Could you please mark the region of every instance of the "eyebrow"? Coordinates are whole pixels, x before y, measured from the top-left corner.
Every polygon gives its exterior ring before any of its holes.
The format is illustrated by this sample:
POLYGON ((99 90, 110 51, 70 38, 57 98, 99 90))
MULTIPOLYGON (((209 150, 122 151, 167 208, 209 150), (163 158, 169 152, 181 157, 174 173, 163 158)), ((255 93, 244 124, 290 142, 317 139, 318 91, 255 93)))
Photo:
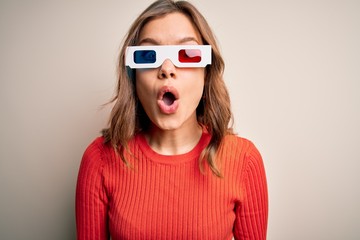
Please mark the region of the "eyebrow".
MULTIPOLYGON (((138 44, 139 45, 146 43, 154 45, 163 45, 160 42, 152 38, 143 38, 145 39, 141 39, 138 44)), ((200 44, 198 40, 196 38, 192 37, 186 37, 181 39, 176 42, 178 44, 183 44, 187 42, 191 42, 193 41, 197 43, 198 44, 200 44)))

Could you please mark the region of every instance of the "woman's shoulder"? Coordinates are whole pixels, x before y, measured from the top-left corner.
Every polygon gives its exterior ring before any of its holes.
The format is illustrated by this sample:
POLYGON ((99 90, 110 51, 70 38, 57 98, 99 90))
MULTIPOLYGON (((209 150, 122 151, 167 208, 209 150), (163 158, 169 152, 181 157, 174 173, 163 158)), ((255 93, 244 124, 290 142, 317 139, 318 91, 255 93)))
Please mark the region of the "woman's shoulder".
POLYGON ((104 150, 105 144, 104 138, 103 136, 99 136, 94 139, 93 140, 87 147, 84 153, 84 155, 87 154, 91 154, 89 155, 95 154, 99 154, 104 150))
POLYGON ((102 165, 107 161, 107 157, 106 156, 110 153, 111 155, 111 148, 105 141, 104 137, 100 136, 94 139, 87 147, 84 152, 82 159, 82 164, 89 164, 102 165))
POLYGON ((226 164, 226 166, 232 169, 228 171, 232 171, 237 168, 237 172, 241 172, 238 174, 242 175, 243 171, 248 170, 256 166, 260 166, 260 169, 263 164, 262 156, 255 145, 252 141, 246 138, 236 135, 232 134, 225 137, 221 147, 219 153, 220 158, 224 160, 226 164))
POLYGON ((250 140, 244 137, 234 134, 229 134, 225 136, 223 142, 223 146, 228 149, 234 149, 232 150, 238 149, 242 151, 248 152, 250 151, 257 150, 257 149, 254 143, 250 140))
POLYGON ((226 154, 228 156, 232 156, 231 158, 237 161, 251 162, 253 161, 257 162, 261 162, 262 161, 262 157, 258 149, 254 143, 250 140, 244 137, 234 134, 230 134, 225 137, 224 137, 220 152, 222 152, 222 154, 226 154))

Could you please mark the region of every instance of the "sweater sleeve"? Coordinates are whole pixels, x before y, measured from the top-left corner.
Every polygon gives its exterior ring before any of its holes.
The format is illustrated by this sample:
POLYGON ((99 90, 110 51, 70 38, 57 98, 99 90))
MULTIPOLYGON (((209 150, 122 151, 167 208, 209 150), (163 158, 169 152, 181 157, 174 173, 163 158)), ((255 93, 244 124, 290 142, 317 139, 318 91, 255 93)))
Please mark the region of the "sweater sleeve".
POLYGON ((109 239, 108 225, 107 216, 108 200, 104 185, 104 172, 103 174, 104 164, 101 153, 102 146, 101 139, 98 138, 86 149, 81 162, 79 170, 76 191, 76 215, 77 237, 78 240, 90 240, 94 239, 101 240, 109 239))
POLYGON ((235 239, 248 240, 265 240, 267 231, 268 209, 268 198, 267 185, 265 171, 261 155, 253 144, 251 142, 249 150, 245 155, 245 166, 241 181, 242 191, 243 195, 240 202, 235 207, 236 218, 234 228, 234 235, 235 239))

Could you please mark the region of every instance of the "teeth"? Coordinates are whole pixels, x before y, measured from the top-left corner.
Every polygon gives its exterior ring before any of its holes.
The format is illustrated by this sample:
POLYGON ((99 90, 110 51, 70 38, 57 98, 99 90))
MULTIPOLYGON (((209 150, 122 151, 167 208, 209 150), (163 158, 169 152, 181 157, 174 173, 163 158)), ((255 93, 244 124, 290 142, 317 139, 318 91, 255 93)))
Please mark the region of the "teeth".
POLYGON ((169 106, 173 104, 175 100, 175 99, 174 95, 170 92, 166 92, 163 96, 163 100, 165 104, 169 106))

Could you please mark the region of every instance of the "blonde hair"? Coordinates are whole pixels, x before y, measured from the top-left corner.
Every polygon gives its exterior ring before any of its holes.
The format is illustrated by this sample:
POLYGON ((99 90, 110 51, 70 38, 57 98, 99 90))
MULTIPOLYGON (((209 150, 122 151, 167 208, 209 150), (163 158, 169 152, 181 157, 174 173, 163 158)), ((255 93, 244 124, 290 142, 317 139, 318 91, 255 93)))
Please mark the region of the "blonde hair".
POLYGON ((203 151, 199 160, 200 171, 204 173, 203 162, 205 158, 213 173, 220 177, 221 175, 216 163, 216 153, 220 146, 225 135, 233 133, 229 125, 232 121, 232 115, 230 107, 230 98, 223 79, 224 66, 224 62, 221 56, 214 36, 207 22, 200 12, 190 3, 186 1, 158 0, 152 4, 139 15, 130 28, 126 36, 119 56, 118 69, 118 81, 116 93, 111 102, 115 103, 112 110, 109 121, 109 127, 103 130, 103 134, 106 142, 110 142, 119 154, 123 162, 128 165, 124 152, 127 148, 127 143, 131 139, 138 133, 147 130, 151 123, 144 111, 136 95, 135 84, 135 70, 125 67, 124 59, 127 46, 132 46, 137 45, 139 35, 144 25, 155 18, 176 12, 182 13, 189 17, 195 27, 199 32, 202 38, 203 44, 212 46, 212 64, 206 67, 205 81, 203 94, 203 98, 200 102, 196 110, 198 123, 204 127, 208 131, 211 136, 209 144, 203 151))

